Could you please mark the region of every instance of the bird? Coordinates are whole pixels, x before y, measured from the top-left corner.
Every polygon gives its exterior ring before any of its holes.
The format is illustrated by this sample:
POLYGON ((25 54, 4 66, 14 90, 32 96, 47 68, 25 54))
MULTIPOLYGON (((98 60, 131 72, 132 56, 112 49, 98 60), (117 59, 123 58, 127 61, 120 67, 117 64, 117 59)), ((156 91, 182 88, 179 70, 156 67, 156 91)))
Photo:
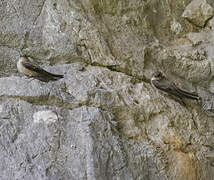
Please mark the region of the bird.
POLYGON ((27 76, 32 78, 37 79, 43 82, 55 81, 60 79, 64 77, 63 75, 53 74, 32 63, 28 58, 26 55, 21 55, 17 63, 17 68, 19 72, 27 76))
POLYGON ((195 100, 200 100, 200 97, 196 94, 191 93, 183 90, 179 88, 174 84, 176 83, 171 82, 160 72, 155 72, 152 77, 151 80, 151 84, 158 89, 163 91, 169 94, 176 100, 181 104, 185 106, 186 105, 183 100, 183 98, 187 98, 195 100))

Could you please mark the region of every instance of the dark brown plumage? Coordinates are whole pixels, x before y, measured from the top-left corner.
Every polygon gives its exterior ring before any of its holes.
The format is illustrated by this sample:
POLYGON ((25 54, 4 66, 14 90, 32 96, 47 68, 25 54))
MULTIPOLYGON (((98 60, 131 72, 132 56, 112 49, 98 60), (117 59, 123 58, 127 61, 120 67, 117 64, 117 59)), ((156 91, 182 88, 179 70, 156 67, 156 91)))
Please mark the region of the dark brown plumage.
POLYGON ((54 74, 49 72, 48 72, 40 67, 35 65, 31 62, 28 60, 27 56, 21 56, 18 61, 17 63, 17 67, 18 71, 29 77, 31 77, 39 80, 44 82, 55 81, 60 79, 64 77, 63 75, 54 74))
POLYGON ((201 98, 198 95, 185 91, 179 88, 172 82, 171 82, 164 77, 160 72, 156 72, 153 76, 151 80, 151 82, 156 88, 161 90, 171 95, 178 101, 182 104, 185 105, 185 104, 182 98, 187 98, 191 99, 198 100, 201 98))

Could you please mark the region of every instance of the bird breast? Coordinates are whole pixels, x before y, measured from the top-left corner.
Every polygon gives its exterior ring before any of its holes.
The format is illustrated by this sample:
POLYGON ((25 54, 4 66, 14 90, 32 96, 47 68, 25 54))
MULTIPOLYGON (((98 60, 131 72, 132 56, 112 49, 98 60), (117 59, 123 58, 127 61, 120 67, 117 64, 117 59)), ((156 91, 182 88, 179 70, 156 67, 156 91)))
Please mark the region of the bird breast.
POLYGON ((17 62, 17 68, 19 72, 23 73, 23 67, 20 60, 17 62))
POLYGON ((17 68, 19 72, 24 74, 28 76, 36 76, 37 74, 37 73, 28 69, 24 67, 21 60, 20 59, 17 63, 17 68))

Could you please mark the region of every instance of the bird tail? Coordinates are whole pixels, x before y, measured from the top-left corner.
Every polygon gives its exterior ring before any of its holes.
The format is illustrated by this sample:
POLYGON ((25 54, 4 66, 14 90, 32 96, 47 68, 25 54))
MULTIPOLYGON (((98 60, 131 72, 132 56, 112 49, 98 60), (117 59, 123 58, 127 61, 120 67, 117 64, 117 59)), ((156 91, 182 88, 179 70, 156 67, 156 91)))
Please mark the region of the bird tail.
POLYGON ((63 78, 65 77, 63 75, 55 74, 50 73, 52 78, 57 80, 63 78))
POLYGON ((46 73, 46 75, 42 75, 34 77, 35 78, 41 81, 46 82, 52 81, 56 81, 64 77, 63 75, 54 74, 50 73, 46 73))
POLYGON ((47 78, 49 82, 50 81, 55 81, 60 79, 64 77, 63 75, 55 74, 45 71, 43 71, 43 74, 44 78, 47 78))
POLYGON ((188 98, 198 100, 200 100, 200 97, 196 94, 190 93, 180 89, 177 89, 177 91, 185 97, 188 98))
POLYGON ((39 80, 43 82, 49 82, 51 80, 47 77, 43 76, 35 76, 34 78, 39 80))
POLYGON ((50 73, 50 75, 48 77, 50 81, 56 81, 64 77, 63 75, 54 74, 50 73))

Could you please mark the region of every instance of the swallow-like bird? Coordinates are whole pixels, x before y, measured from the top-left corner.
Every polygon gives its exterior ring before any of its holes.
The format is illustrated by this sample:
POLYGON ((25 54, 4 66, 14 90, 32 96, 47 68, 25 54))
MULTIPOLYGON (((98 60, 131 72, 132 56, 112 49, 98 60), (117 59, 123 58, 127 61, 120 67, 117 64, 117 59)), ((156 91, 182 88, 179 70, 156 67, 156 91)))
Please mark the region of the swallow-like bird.
POLYGON ((200 97, 198 95, 182 90, 176 86, 173 82, 171 82, 162 75, 162 73, 158 72, 156 72, 151 79, 151 81, 152 85, 156 87, 156 88, 161 90, 173 96, 175 100, 176 100, 183 105, 185 105, 183 98, 187 98, 196 100, 200 100, 200 97))
POLYGON ((22 57, 21 55, 17 63, 17 68, 19 72, 29 77, 37 79, 44 82, 55 81, 64 77, 63 75, 53 74, 49 72, 46 71, 40 67, 34 64, 29 60, 27 56, 23 55, 22 57))

